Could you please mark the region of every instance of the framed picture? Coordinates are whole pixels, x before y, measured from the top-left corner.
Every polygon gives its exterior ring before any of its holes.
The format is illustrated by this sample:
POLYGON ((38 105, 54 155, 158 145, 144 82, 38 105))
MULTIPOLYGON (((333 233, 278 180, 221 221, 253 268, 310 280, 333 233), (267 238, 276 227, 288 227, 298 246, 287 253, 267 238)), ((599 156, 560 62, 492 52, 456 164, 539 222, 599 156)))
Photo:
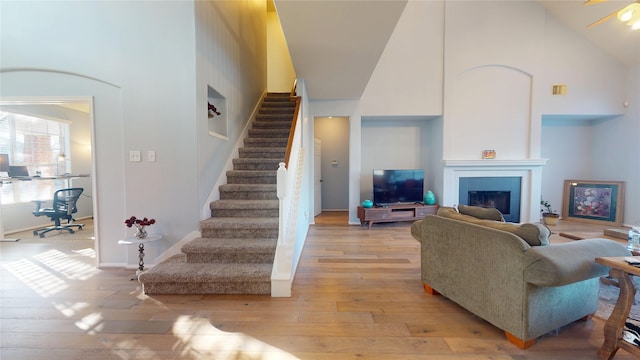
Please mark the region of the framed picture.
POLYGON ((568 220, 622 226, 623 216, 624 182, 604 181, 564 180, 564 198, 562 215, 563 219, 568 220))

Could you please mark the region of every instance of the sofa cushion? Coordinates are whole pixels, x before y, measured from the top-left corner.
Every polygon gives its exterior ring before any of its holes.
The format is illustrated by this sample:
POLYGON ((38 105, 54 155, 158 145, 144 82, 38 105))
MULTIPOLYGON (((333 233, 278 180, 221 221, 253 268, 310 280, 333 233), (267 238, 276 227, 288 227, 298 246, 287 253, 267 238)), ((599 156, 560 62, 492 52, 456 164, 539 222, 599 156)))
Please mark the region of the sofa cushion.
POLYGON ((491 220, 505 222, 504 218, 502 214, 498 209, 494 208, 487 208, 476 206, 471 206, 459 204, 458 209, 459 213, 472 216, 481 219, 491 220))
POLYGON ((459 213, 454 207, 440 207, 438 210, 437 215, 488 227, 512 233, 520 237, 531 246, 549 245, 550 230, 542 224, 536 223, 529 223, 519 224, 481 219, 476 218, 472 216, 459 213))

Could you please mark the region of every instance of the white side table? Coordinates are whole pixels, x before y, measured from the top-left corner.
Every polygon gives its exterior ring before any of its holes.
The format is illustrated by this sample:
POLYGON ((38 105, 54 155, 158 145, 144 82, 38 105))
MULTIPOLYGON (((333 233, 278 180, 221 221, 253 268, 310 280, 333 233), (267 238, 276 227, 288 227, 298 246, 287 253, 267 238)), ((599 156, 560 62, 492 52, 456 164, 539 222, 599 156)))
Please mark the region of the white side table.
POLYGON ((150 242, 159 240, 163 237, 160 235, 149 235, 145 238, 129 237, 118 241, 118 244, 123 245, 133 245, 137 244, 139 251, 139 266, 137 270, 135 279, 137 279, 140 273, 144 271, 144 244, 150 242))

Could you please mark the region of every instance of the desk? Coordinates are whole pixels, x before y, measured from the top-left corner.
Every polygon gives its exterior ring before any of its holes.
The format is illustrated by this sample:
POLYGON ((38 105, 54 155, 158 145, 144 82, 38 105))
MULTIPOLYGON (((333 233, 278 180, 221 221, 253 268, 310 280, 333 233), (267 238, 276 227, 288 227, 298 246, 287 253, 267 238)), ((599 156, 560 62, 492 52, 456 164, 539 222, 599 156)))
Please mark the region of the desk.
MULTIPOLYGON (((14 178, 8 177, 4 178, 0 178, 0 189, 4 183, 10 183, 22 181, 37 180, 35 181, 46 180, 66 180, 66 187, 69 188, 70 186, 70 180, 77 178, 89 177, 89 174, 64 174, 66 175, 39 177, 41 176, 25 177, 14 178)), ((2 209, 2 194, 0 190, 0 241, 17 241, 20 239, 14 238, 4 238, 4 229, 2 209)))
POLYGON ((139 251, 139 266, 136 272, 136 277, 131 279, 132 280, 137 279, 140 273, 144 271, 144 244, 150 242, 159 240, 163 237, 160 235, 149 235, 145 238, 129 237, 118 241, 118 244, 123 245, 133 245, 137 244, 139 251))
POLYGON ((632 305, 636 290, 632 281, 631 275, 640 276, 640 268, 635 267, 628 264, 624 261, 624 257, 602 257, 594 259, 596 262, 603 265, 611 268, 610 275, 618 280, 620 291, 619 296, 614 309, 605 324, 604 329, 604 342, 598 353, 599 358, 609 360, 613 358, 620 347, 635 356, 640 356, 640 348, 623 340, 622 337, 624 325, 632 305))

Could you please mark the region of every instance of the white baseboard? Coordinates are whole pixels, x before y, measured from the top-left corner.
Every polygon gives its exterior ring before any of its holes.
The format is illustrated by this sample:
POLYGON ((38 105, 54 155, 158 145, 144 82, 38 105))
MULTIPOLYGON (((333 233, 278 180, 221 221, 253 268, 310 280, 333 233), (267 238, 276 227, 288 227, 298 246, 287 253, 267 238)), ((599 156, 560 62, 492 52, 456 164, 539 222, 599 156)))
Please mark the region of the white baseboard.
POLYGON ((182 246, 196 238, 201 237, 201 233, 198 231, 193 231, 187 235, 178 242, 174 244, 168 249, 163 253, 156 258, 154 264, 157 264, 175 255, 183 253, 181 251, 182 246))

